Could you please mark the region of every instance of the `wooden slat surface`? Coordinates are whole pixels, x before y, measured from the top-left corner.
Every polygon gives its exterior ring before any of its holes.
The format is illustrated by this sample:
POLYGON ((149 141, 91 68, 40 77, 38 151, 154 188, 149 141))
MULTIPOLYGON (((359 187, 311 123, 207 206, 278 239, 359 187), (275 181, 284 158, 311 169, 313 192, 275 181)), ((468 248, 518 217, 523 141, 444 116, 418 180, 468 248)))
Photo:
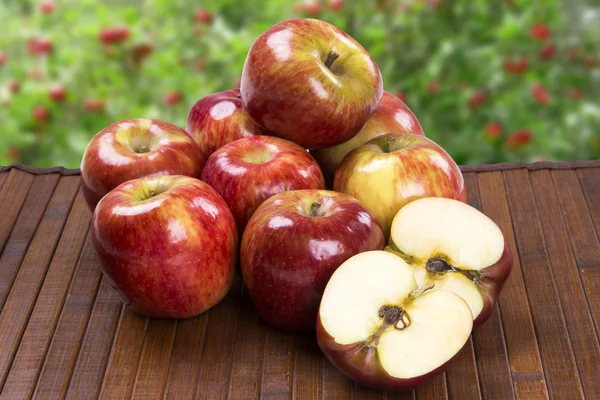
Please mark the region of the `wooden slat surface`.
POLYGON ((123 306, 119 296, 103 277, 89 234, 91 216, 79 189, 80 181, 76 171, 17 168, 0 170, 0 399, 228 399, 387 399, 391 400, 452 399, 600 399, 600 164, 575 163, 571 165, 545 163, 533 165, 520 164, 464 168, 469 203, 482 211, 499 225, 514 256, 513 271, 488 322, 476 330, 446 371, 415 390, 402 393, 385 393, 357 385, 334 368, 322 355, 312 334, 293 334, 268 327, 258 316, 238 275, 226 299, 203 315, 187 320, 150 319, 136 315, 123 306))

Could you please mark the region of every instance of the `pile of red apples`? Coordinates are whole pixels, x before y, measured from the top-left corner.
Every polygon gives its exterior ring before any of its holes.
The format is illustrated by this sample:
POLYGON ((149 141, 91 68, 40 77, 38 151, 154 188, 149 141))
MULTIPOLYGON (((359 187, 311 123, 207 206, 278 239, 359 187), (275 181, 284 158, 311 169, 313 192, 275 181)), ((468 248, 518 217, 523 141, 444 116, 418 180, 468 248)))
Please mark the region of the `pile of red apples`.
POLYGON ((141 118, 115 122, 98 133, 87 146, 81 165, 83 194, 93 212, 92 237, 105 276, 132 310, 146 316, 165 318, 191 318, 212 308, 228 294, 235 273, 240 272, 252 302, 264 322, 277 329, 314 333, 321 350, 338 369, 361 384, 384 390, 406 390, 439 373, 466 343, 473 329, 488 319, 512 267, 512 256, 500 229, 491 219, 467 204, 464 180, 458 165, 440 146, 425 137, 417 118, 401 100, 384 91, 380 70, 366 50, 349 35, 329 23, 313 19, 294 19, 275 24, 256 39, 245 61, 239 89, 212 94, 199 100, 190 110, 185 130, 167 122, 141 118))

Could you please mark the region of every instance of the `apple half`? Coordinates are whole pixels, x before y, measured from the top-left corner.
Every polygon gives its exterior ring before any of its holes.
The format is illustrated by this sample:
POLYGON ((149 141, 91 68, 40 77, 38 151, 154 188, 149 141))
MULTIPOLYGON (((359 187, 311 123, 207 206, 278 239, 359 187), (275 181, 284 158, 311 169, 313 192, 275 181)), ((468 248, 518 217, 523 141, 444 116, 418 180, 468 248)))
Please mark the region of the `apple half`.
POLYGON ((380 390, 400 391, 414 388, 429 378, 441 373, 447 364, 464 346, 472 330, 473 323, 470 308, 461 297, 450 291, 433 289, 435 284, 431 282, 419 287, 414 277, 412 268, 401 258, 389 252, 376 250, 361 253, 350 258, 335 271, 327 285, 320 305, 317 323, 317 340, 321 349, 334 366, 359 383, 380 390))
POLYGON ((401 257, 413 268, 417 284, 423 285, 429 282, 435 283, 435 290, 450 290, 461 296, 471 308, 475 328, 485 322, 489 317, 512 268, 513 261, 511 252, 500 229, 489 217, 470 205, 453 199, 428 197, 416 200, 401 208, 392 221, 390 244, 386 249, 395 253, 401 257))

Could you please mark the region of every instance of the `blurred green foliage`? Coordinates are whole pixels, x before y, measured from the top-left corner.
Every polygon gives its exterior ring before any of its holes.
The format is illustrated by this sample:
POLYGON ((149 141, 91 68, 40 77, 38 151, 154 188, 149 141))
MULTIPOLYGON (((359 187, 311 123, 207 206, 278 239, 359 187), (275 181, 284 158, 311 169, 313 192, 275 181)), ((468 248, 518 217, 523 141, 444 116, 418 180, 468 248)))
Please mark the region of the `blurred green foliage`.
POLYGON ((1 0, 0 11, 0 123, 0 165, 18 162, 41 167, 59 165, 78 167, 87 142, 98 131, 115 120, 141 116, 162 119, 184 127, 188 109, 198 99, 213 92, 229 89, 237 84, 248 49, 259 34, 278 21, 294 17, 314 17, 326 20, 350 33, 370 52, 382 70, 385 89, 403 98, 419 118, 427 136, 441 144, 460 164, 508 161, 565 160, 600 158, 600 105, 600 5, 580 0, 395 0, 328 0, 293 3, 283 0, 248 1, 228 0, 197 1, 181 0, 37 0, 1 0))

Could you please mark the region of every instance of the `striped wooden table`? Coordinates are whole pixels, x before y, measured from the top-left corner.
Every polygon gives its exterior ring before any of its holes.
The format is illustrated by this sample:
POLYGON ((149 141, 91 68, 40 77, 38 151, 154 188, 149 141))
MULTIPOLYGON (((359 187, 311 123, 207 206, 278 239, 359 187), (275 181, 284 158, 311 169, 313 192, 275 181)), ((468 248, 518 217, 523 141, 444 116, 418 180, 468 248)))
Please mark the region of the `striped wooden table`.
POLYGON ((123 308, 118 296, 102 277, 88 234, 91 216, 81 194, 79 172, 60 169, 36 170, 17 165, 0 169, 0 398, 87 399, 103 398, 188 399, 316 398, 359 399, 541 399, 600 399, 600 162, 504 164, 463 168, 468 188, 469 202, 497 221, 516 256, 514 268, 491 320, 474 332, 469 342, 447 371, 413 392, 398 394, 378 392, 360 387, 338 373, 320 353, 313 337, 271 330, 259 320, 238 276, 227 298, 212 310, 193 319, 180 321, 142 318, 123 308))

